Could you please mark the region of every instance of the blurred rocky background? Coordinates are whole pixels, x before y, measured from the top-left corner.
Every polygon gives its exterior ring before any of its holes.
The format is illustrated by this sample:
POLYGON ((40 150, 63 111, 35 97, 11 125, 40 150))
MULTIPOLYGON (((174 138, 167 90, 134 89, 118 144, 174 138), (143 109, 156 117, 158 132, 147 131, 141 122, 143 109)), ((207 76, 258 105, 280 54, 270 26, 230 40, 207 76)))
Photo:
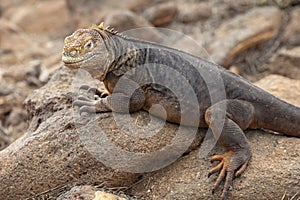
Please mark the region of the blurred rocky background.
MULTIPOLYGON (((296 105, 300 106, 300 90, 299 86, 300 72, 300 0, 192 0, 122 0, 118 1, 106 0, 0 0, 0 150, 4 149, 11 143, 24 134, 28 127, 29 116, 23 104, 25 98, 35 90, 45 85, 57 69, 62 66, 61 55, 64 38, 78 28, 84 28, 103 21, 120 32, 137 28, 148 27, 161 27, 176 31, 192 39, 187 41, 185 37, 177 38, 174 47, 188 51, 198 56, 207 58, 244 77, 280 97, 296 105), (191 40, 205 50, 206 54, 191 44, 191 40)), ((152 29, 136 36, 145 39, 160 42, 168 43, 168 35, 152 29)), ((65 197, 74 195, 83 190, 95 191, 88 186, 71 190, 65 197)), ((163 184, 156 181, 152 186, 163 184)))

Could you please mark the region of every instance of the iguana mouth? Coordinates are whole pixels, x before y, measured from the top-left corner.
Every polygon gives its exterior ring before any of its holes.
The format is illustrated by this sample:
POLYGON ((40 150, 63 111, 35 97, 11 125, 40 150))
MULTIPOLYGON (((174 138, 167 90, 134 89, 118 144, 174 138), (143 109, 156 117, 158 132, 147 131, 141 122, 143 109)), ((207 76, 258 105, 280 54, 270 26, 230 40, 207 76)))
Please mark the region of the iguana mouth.
POLYGON ((92 55, 86 58, 80 59, 81 60, 76 59, 66 56, 63 55, 62 58, 63 63, 64 61, 65 66, 73 68, 79 68, 82 63, 92 59, 96 56, 94 55, 92 55))
POLYGON ((64 63, 65 66, 69 68, 75 69, 79 69, 80 67, 81 66, 77 64, 79 63, 64 63))

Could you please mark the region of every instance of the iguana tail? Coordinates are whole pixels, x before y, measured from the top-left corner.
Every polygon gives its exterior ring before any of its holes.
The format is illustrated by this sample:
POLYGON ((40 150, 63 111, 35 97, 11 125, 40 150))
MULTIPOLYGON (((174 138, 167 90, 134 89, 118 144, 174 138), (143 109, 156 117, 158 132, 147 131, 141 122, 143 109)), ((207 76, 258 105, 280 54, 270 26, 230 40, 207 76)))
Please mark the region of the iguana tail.
POLYGON ((290 104, 275 97, 272 94, 269 99, 264 99, 263 104, 260 104, 256 110, 256 115, 257 123, 259 127, 271 130, 291 136, 300 137, 300 108, 290 104))

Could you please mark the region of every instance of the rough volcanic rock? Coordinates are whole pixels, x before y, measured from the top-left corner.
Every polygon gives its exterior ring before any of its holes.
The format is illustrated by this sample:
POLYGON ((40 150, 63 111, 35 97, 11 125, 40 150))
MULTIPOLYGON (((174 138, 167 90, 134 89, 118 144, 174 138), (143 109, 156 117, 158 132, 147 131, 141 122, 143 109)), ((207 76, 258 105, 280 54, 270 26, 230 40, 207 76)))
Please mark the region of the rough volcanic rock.
POLYGON ((108 26, 116 28, 119 32, 122 32, 131 29, 145 27, 150 27, 152 26, 147 20, 140 16, 132 12, 127 10, 121 11, 122 10, 118 10, 110 13, 105 19, 105 24, 110 25, 108 26))
MULTIPOLYGON (((260 130, 247 130, 246 134, 251 146, 253 156, 248 168, 242 176, 234 180, 233 187, 230 191, 228 199, 238 199, 251 200, 255 198, 266 200, 271 199, 291 198, 295 195, 296 199, 300 197, 298 193, 299 189, 300 175, 300 151, 299 147, 300 143, 300 139, 291 137, 282 136, 260 130)), ((146 193, 149 199, 164 199, 168 200, 175 199, 190 199, 194 200, 199 199, 217 199, 222 190, 222 184, 214 196, 211 195, 211 190, 216 177, 207 178, 208 169, 215 165, 209 164, 208 157, 201 158, 202 152, 197 150, 180 159, 175 163, 161 170, 150 177, 145 177, 144 182, 134 188, 137 193, 143 189, 149 191, 146 193), (143 188, 144 184, 148 186, 143 188)), ((270 75, 255 84, 282 99, 297 106, 300 106, 300 86, 299 81, 290 79, 276 75, 270 75)), ((208 155, 219 154, 224 151, 218 146, 208 155)))
POLYGON ((11 142, 9 137, 8 136, 7 132, 6 131, 2 125, 1 124, 0 122, 0 151, 6 148, 10 143, 11 142))
POLYGON ((0 124, 2 124, 6 130, 7 134, 7 135, 11 139, 9 143, 19 137, 25 132, 27 127, 28 127, 27 120, 27 116, 26 109, 25 111, 22 103, 24 99, 25 99, 27 95, 33 89, 29 89, 24 83, 25 82, 14 85, 16 84, 8 84, 7 80, 6 79, 2 80, 0 78, 0 83, 1 83, 9 89, 8 91, 2 90, 2 95, 0 95, 0 124), (9 90, 13 90, 10 94, 9 90))
POLYGON ((291 11, 290 16, 290 21, 287 26, 284 32, 284 39, 288 45, 295 46, 300 45, 300 20, 299 22, 300 14, 300 8, 298 7, 296 7, 291 11))
POLYGON ((178 21, 185 23, 189 23, 207 19, 212 15, 212 10, 211 6, 206 3, 198 3, 196 4, 184 4, 179 6, 178 16, 177 17, 178 21))
POLYGON ((24 51, 33 45, 32 42, 20 27, 13 23, 4 19, 0 19, 0 27, 1 25, 0 34, 0 64, 3 65, 9 65, 14 64, 20 62, 20 55, 24 54, 24 51))
POLYGON ((19 51, 26 48, 27 47, 31 44, 31 42, 27 35, 26 35, 22 29, 15 24, 11 22, 4 19, 0 19, 0 27, 1 25, 0 33, 1 37, 0 38, 0 49, 5 52, 6 51, 19 51))
POLYGON ((102 191, 98 191, 94 194, 96 195, 94 199, 92 200, 126 200, 125 198, 119 197, 119 196, 108 193, 102 191))
POLYGON ((236 56, 241 52, 246 49, 253 46, 261 43, 271 38, 276 35, 279 29, 281 20, 281 11, 274 7, 263 7, 259 8, 255 8, 242 15, 239 15, 232 19, 224 23, 216 30, 215 34, 215 38, 209 46, 209 51, 211 54, 211 59, 217 63, 223 65, 224 67, 228 67, 236 56))
POLYGON ((118 10, 112 12, 105 17, 105 24, 109 25, 109 26, 114 28, 119 32, 123 32, 123 34, 134 38, 151 41, 156 42, 160 42, 162 41, 162 37, 159 32, 153 28, 153 27, 146 19, 141 16, 134 13, 132 11, 126 10, 122 11, 118 10))
POLYGON ((162 26, 168 24, 173 21, 173 20, 176 15, 178 10, 177 6, 178 5, 173 2, 166 2, 168 3, 164 3, 156 5, 145 10, 142 14, 143 17, 155 26, 162 26))
POLYGON ((68 191, 60 195, 57 199, 58 200, 79 200, 77 199, 84 200, 92 200, 95 198, 95 194, 96 190, 94 187, 88 185, 85 185, 81 186, 75 186, 73 187, 68 191))
POLYGON ((267 65, 272 73, 277 74, 283 75, 289 77, 289 78, 300 79, 300 46, 288 50, 284 49, 275 54, 272 58, 270 64, 267 65))
POLYGON ((157 2, 153 1, 154 0, 129 0, 124 7, 126 7, 130 10, 134 12, 141 12, 146 9, 150 7, 157 2))
MULTIPOLYGON (((273 199, 280 199, 284 196, 290 198, 295 195, 298 197, 299 185, 300 178, 299 173, 300 152, 298 147, 300 144, 300 140, 296 138, 287 137, 269 134, 263 131, 253 131, 247 131, 246 135, 249 140, 253 154, 252 159, 248 167, 241 177, 235 179, 232 188, 229 193, 228 199, 236 199, 251 200, 255 198, 264 200, 273 199)), ((148 198, 157 200, 162 199, 170 200, 173 199, 180 199, 189 200, 206 199, 210 200, 217 199, 221 193, 223 184, 212 196, 211 190, 216 179, 216 174, 210 178, 207 178, 208 169, 216 165, 209 164, 209 159, 199 159, 200 151, 192 151, 189 155, 182 158, 172 165, 161 170, 150 178, 145 180, 141 185, 147 184, 147 187, 143 189, 147 191, 148 198)), ((214 153, 221 153, 224 151, 219 149, 212 152, 214 153)), ((142 189, 137 186, 137 190, 142 189)))
POLYGON ((300 99, 299 101, 300 93, 300 80, 296 80, 290 79, 289 78, 278 75, 270 75, 254 83, 258 86, 266 90, 276 96, 286 101, 299 107, 300 107, 300 99))
MULTIPOLYGON (((26 134, 8 147, 0 152, 0 177, 1 197, 12 199, 26 198, 62 185, 99 184, 122 187, 132 185, 141 175, 132 172, 145 170, 160 169, 156 173, 145 174, 147 183, 145 188, 139 190, 153 199, 178 199, 203 198, 212 199, 217 197, 211 195, 209 191, 213 184, 214 179, 207 179, 206 174, 210 165, 207 158, 199 159, 200 152, 192 150, 199 145, 205 131, 201 129, 196 135, 190 134, 194 131, 189 128, 184 128, 183 135, 178 137, 178 125, 165 123, 155 118, 150 118, 154 126, 150 130, 143 126, 149 122, 149 115, 143 111, 135 113, 130 116, 105 113, 94 115, 78 115, 77 109, 72 107, 71 101, 76 98, 79 85, 85 83, 90 85, 97 84, 94 80, 90 80, 85 73, 79 71, 75 73, 63 67, 54 75, 49 83, 28 97, 26 104, 30 117, 30 126, 26 134), (118 147, 135 155, 142 153, 149 155, 153 152, 160 152, 155 156, 146 157, 140 161, 129 159, 122 160, 124 154, 111 151, 105 142, 108 138, 118 147), (175 154, 191 145, 185 157, 165 168, 159 168, 165 164, 176 159, 175 154), (175 137, 179 143, 166 152, 161 152, 175 137), (101 137, 101 133, 105 134, 107 139, 101 137), (159 130, 158 134, 153 130, 159 130)), ((250 131, 248 135, 253 151, 253 159, 245 174, 240 179, 236 179, 233 191, 229 194, 233 198, 241 198, 248 199, 265 194, 262 198, 280 198, 284 193, 284 188, 289 188, 287 195, 293 195, 298 191, 299 175, 299 139, 290 137, 278 136, 263 133, 263 131, 250 131)), ((209 154, 222 153, 218 147, 209 154)), ((134 184, 135 188, 144 186, 143 180, 140 184, 134 184)), ((139 195, 138 192, 132 194, 139 195)))
POLYGON ((134 172, 144 172, 160 168, 174 161, 190 147, 190 151, 199 144, 201 135, 197 129, 183 127, 182 134, 178 134, 178 126, 174 124, 164 124, 158 119, 153 119, 145 112, 133 113, 132 118, 126 115, 117 116, 110 113, 105 113, 90 116, 78 115, 78 109, 72 107, 71 101, 77 96, 76 92, 80 84, 93 84, 94 80, 89 80, 84 73, 75 73, 63 67, 54 75, 49 83, 29 96, 25 102, 26 107, 29 111, 30 127, 25 135, 0 152, 0 185, 1 189, 0 196, 7 199, 20 199, 29 197, 62 185, 99 184, 103 183, 107 186, 127 186, 133 184, 140 174, 134 172), (115 145, 124 150, 118 153, 109 149, 115 145), (154 127, 146 127, 142 126, 150 120, 154 123, 154 127), (103 144, 108 138, 115 143, 103 144), (133 158, 131 154, 139 156, 133 158), (127 158, 122 155, 131 156, 127 158), (154 131, 158 129, 158 134, 154 131))
POLYGON ((18 7, 17 9, 13 9, 9 11, 4 16, 9 19, 16 24, 21 27, 24 31, 28 33, 41 34, 46 33, 53 36, 62 36, 68 33, 72 28, 72 22, 67 8, 66 1, 57 1, 55 4, 51 1, 38 1, 31 4, 27 4, 23 6, 18 7))
POLYGON ((28 132, 4 150, 0 152, 1 166, 0 175, 1 179, 0 183, 1 187, 0 196, 6 199, 23 199, 61 185, 76 184, 85 183, 98 184, 104 181, 103 176, 110 185, 119 184, 128 184, 132 183, 136 175, 130 175, 107 168, 93 157, 81 143, 78 133, 75 128, 73 118, 68 104, 72 100, 68 88, 73 85, 67 81, 72 81, 72 73, 68 70, 65 74, 61 73, 54 75, 51 81, 43 88, 33 93, 26 102, 27 109, 30 109, 30 119, 32 120, 28 132), (114 179, 118 181, 109 181, 114 179))

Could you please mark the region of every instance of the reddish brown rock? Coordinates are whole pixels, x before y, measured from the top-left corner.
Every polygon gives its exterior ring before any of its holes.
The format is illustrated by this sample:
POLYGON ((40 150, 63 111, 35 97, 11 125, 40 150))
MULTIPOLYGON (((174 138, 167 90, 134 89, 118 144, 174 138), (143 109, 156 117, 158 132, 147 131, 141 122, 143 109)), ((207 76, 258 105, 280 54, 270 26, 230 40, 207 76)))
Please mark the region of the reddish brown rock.
POLYGON ((296 8, 292 10, 290 16, 290 20, 284 32, 284 39, 286 42, 288 44, 292 46, 300 45, 300 8, 298 7, 296 7, 296 8))
POLYGON ((5 65, 3 64, 8 65, 15 64, 19 62, 20 56, 24 55, 24 51, 26 51, 28 47, 34 46, 33 41, 29 39, 28 35, 22 31, 22 29, 15 24, 11 22, 4 19, 0 19, 0 28, 1 26, 0 33, 0 64, 5 65))
POLYGON ((172 48, 178 49, 182 51, 184 51, 196 56, 200 57, 204 59, 209 59, 209 55, 206 50, 201 44, 196 41, 191 37, 189 37, 178 32, 169 31, 171 32, 166 31, 165 32, 168 37, 163 41, 163 45, 168 46, 172 48))
POLYGON ((208 19, 212 14, 212 10, 209 4, 207 3, 201 3, 197 4, 186 4, 180 5, 177 18, 178 20, 179 21, 185 23, 196 22, 196 21, 208 19))
POLYGON ((142 14, 143 17, 155 26, 162 26, 168 24, 172 22, 177 13, 178 9, 176 4, 172 2, 166 2, 168 3, 164 3, 156 5, 145 10, 142 14))
POLYGON ((155 1, 151 0, 131 0, 127 1, 125 5, 122 7, 125 7, 130 10, 134 12, 141 12, 146 9, 150 7, 154 4, 155 4, 155 1))
POLYGON ((105 17, 105 24, 115 28, 116 29, 120 32, 126 31, 126 30, 144 27, 150 27, 152 26, 147 20, 140 16, 132 12, 127 10, 122 11, 120 10, 119 10, 111 12, 108 16, 105 17))
POLYGON ((261 43, 271 38, 276 35, 279 29, 281 20, 281 11, 274 7, 263 7, 259 8, 255 8, 242 15, 239 15, 232 19, 224 23, 216 30, 215 37, 212 42, 209 46, 209 51, 211 55, 212 60, 219 64, 223 65, 224 67, 228 67, 239 53, 248 48, 261 43))
POLYGON ((27 4, 11 11, 11 13, 7 13, 6 17, 19 26, 26 32, 30 33, 39 34, 46 33, 53 36, 63 36, 70 32, 73 26, 72 23, 71 18, 68 12, 68 9, 66 5, 66 1, 58 1, 54 3, 51 1, 39 1, 32 4, 27 4))
POLYGON ((300 79, 300 46, 287 50, 285 49, 281 50, 272 57, 271 60, 270 64, 268 64, 268 66, 271 72, 275 74, 278 74, 289 77, 289 78, 300 79))
POLYGON ((262 88, 276 96, 286 101, 299 107, 300 107, 300 80, 296 80, 290 79, 289 78, 278 75, 270 75, 266 77, 255 83, 258 86, 262 88))
POLYGON ((105 19, 105 24, 106 24, 115 29, 119 32, 122 32, 126 35, 134 38, 151 41, 156 42, 160 42, 162 41, 162 37, 158 31, 153 28, 152 24, 151 24, 144 18, 143 17, 132 12, 127 10, 123 11, 117 10, 119 11, 114 11, 109 14, 105 19))

